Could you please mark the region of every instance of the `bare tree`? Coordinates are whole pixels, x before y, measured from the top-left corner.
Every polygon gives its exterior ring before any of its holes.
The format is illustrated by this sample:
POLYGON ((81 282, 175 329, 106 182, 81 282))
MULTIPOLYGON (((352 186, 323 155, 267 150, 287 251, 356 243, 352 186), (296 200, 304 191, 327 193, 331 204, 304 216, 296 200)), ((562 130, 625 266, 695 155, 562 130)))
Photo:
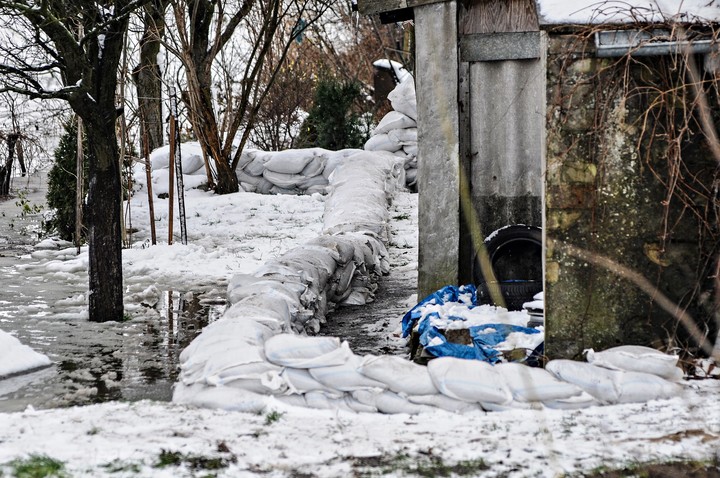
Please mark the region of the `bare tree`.
POLYGON ((144 30, 139 43, 139 63, 133 71, 133 78, 137 91, 138 110, 142 131, 142 135, 148 142, 148 150, 152 151, 164 144, 164 136, 162 106, 162 74, 157 61, 166 27, 165 16, 169 0, 152 0, 145 6, 142 18, 144 30))
POLYGON ((115 128, 119 112, 116 103, 117 72, 130 15, 150 0, 120 0, 101 2, 90 0, 0 0, 0 90, 42 99, 63 99, 82 119, 86 128, 90 160, 87 199, 87 217, 89 252, 89 319, 97 322, 122 320, 123 310, 120 213, 121 205, 120 160, 115 128))
POLYGON ((249 138, 252 124, 290 49, 302 33, 317 21, 329 7, 331 0, 170 0, 177 29, 176 35, 167 46, 181 61, 186 82, 183 97, 193 129, 202 147, 207 160, 211 160, 214 177, 207 178, 217 193, 238 192, 239 185, 235 173, 242 150, 249 138), (218 70, 216 60, 224 54, 235 59, 235 68, 218 70), (218 104, 213 95, 215 90, 221 97, 222 109, 215 109, 218 104), (219 73, 224 77, 213 84, 213 75, 219 73), (268 81, 259 81, 262 75, 268 81))

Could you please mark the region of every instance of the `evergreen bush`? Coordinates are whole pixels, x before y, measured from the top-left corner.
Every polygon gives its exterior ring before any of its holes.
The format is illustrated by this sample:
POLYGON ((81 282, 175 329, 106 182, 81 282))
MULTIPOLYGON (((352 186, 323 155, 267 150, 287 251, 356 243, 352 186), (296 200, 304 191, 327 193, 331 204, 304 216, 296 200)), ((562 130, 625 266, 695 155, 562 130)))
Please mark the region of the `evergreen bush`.
MULTIPOLYGON (((48 191, 46 197, 48 206, 54 210, 54 216, 46 222, 47 231, 57 233, 61 239, 70 241, 74 239, 76 214, 75 210, 76 192, 77 127, 77 123, 73 121, 67 121, 64 126, 65 132, 61 138, 58 146, 54 152, 54 164, 48 173, 48 191)), ((87 190, 87 170, 88 158, 86 154, 84 164, 85 190, 87 190)), ((83 149, 87 152, 87 146, 83 149)))
POLYGON ((322 76, 318 82, 314 94, 314 104, 302 126, 298 143, 300 147, 320 147, 331 150, 338 150, 346 148, 362 148, 369 135, 368 128, 364 126, 358 106, 362 100, 362 94, 360 84, 354 81, 343 81, 331 76, 322 76))

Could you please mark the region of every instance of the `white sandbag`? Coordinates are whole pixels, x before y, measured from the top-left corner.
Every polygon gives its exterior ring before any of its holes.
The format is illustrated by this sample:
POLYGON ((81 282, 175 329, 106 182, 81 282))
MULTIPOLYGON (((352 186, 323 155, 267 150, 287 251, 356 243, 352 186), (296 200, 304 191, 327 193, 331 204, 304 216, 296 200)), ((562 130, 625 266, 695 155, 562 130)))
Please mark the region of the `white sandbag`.
POLYGON ((322 186, 324 190, 329 183, 327 179, 321 174, 317 174, 319 175, 312 176, 302 180, 297 183, 297 188, 305 190, 312 187, 322 186))
POLYGON ((261 151, 256 151, 254 154, 254 159, 250 163, 245 166, 244 171, 248 174, 254 176, 262 176, 266 168, 265 169, 265 165, 272 157, 273 154, 261 151))
POLYGON ((549 400, 543 401, 543 405, 548 408, 555 409, 571 410, 587 408, 591 406, 599 406, 601 403, 591 395, 586 392, 583 392, 579 395, 565 399, 549 400))
POLYGON ((333 390, 350 391, 361 389, 372 388, 387 389, 384 383, 371 379, 361 374, 357 370, 361 363, 362 357, 351 354, 344 364, 335 366, 313 368, 309 370, 310 374, 317 380, 333 390))
POLYGON ((265 341, 265 355, 270 362, 281 366, 299 368, 309 368, 335 366, 344 364, 352 355, 347 342, 342 342, 336 337, 309 337, 292 334, 279 334, 265 341))
POLYGON ((225 387, 209 387, 201 385, 186 386, 180 383, 175 386, 172 400, 176 403, 187 404, 199 407, 220 409, 250 413, 261 413, 266 407, 270 397, 240 389, 225 387))
POLYGON ((314 157, 313 149, 292 149, 272 153, 270 158, 264 165, 266 170, 278 173, 291 174, 299 174, 308 164, 314 157))
POLYGON ((412 395, 408 396, 408 400, 413 403, 435 407, 449 412, 458 413, 463 413, 483 410, 480 404, 455 399, 439 393, 431 395, 412 395))
POLYGON ((683 379, 683 371, 677 366, 679 358, 677 355, 670 355, 648 347, 633 345, 624 345, 597 352, 592 349, 586 350, 586 358, 589 363, 610 369, 648 373, 670 380, 677 381, 683 379))
POLYGON ((276 300, 272 297, 261 295, 255 295, 243 299, 234 304, 225 311, 224 318, 232 317, 239 320, 254 321, 262 324, 268 327, 274 332, 279 332, 289 327, 292 315, 290 309, 285 301, 280 301, 276 300))
POLYGON ((525 402, 565 399, 582 394, 582 389, 572 384, 558 380, 549 372, 543 369, 531 367, 517 363, 502 363, 495 366, 496 371, 502 375, 515 400, 525 402))
POLYGON ((281 376, 287 384, 289 393, 303 394, 314 391, 332 392, 333 391, 313 378, 310 374, 307 369, 287 367, 281 372, 281 376))
POLYGON ((300 172, 299 170, 299 174, 308 178, 309 178, 321 175, 327 161, 327 156, 314 156, 300 172))
POLYGON ((617 388, 619 392, 617 403, 640 403, 660 399, 666 399, 681 395, 682 391, 682 387, 678 384, 664 379, 656 375, 647 373, 618 371, 617 388))
POLYGON ((260 374, 256 377, 247 378, 245 377, 228 377, 215 385, 244 390, 250 392, 265 395, 275 395, 284 393, 287 389, 287 384, 283 381, 277 382, 267 377, 278 377, 278 372, 274 370, 267 373, 260 374))
POLYGON ((263 173, 263 177, 276 186, 287 189, 293 188, 297 186, 297 184, 307 179, 307 178, 298 174, 289 174, 276 172, 266 169, 263 173))
POLYGON ((359 412, 376 413, 377 409, 372 406, 362 404, 348 395, 343 395, 338 398, 332 394, 328 394, 324 392, 310 392, 305 395, 305 399, 308 407, 318 409, 341 410, 353 412, 359 412))
POLYGON ((416 144, 408 144, 403 146, 403 150, 408 156, 415 157, 418 155, 418 145, 416 144))
POLYGON ((388 134, 384 133, 373 136, 369 139, 368 139, 364 145, 364 149, 368 151, 383 151, 394 152, 402 149, 403 145, 397 141, 390 138, 388 134))
POLYGON ((412 168, 414 169, 410 169, 406 170, 406 181, 409 187, 415 184, 417 180, 417 168, 412 168))
POLYGON ((603 403, 617 403, 619 396, 619 391, 616 385, 620 372, 611 370, 586 363, 563 359, 552 360, 546 365, 545 369, 550 372, 557 378, 563 381, 576 385, 603 403))
POLYGON ((415 120, 398 111, 389 111, 381 120, 375 129, 373 130, 372 135, 376 135, 390 132, 392 130, 410 128, 416 128, 417 125, 415 120))
POLYGON ((405 129, 394 129, 388 132, 388 135, 391 140, 403 145, 403 150, 405 145, 416 145, 418 140, 418 133, 417 128, 409 128, 405 129))
POLYGON ((335 236, 321 235, 307 241, 307 244, 329 248, 337 253, 336 261, 341 265, 346 264, 353 260, 355 250, 354 246, 350 240, 348 240, 341 236, 335 236))
POLYGON ((543 406, 538 402, 525 402, 514 400, 507 402, 508 403, 501 404, 490 402, 481 402, 480 404, 483 409, 489 412, 499 412, 517 410, 541 410, 543 406))
POLYGON ((512 396, 506 385, 502 376, 488 363, 476 360, 468 360, 451 357, 440 357, 430 361, 427 366, 429 373, 434 384, 440 392, 450 397, 471 402, 483 402, 501 404, 508 403, 512 400, 512 396))
POLYGON ((417 121, 417 105, 414 81, 407 80, 397 85, 388 95, 388 99, 390 100, 393 110, 403 113, 412 119, 417 121))
POLYGON ((426 412, 434 412, 433 408, 428 406, 412 403, 407 400, 396 393, 386 390, 382 391, 370 390, 356 390, 351 393, 353 398, 363 404, 375 407, 379 412, 387 414, 397 414, 401 413, 416 414, 426 412))
POLYGON ((304 194, 310 196, 314 194, 326 195, 328 192, 328 186, 324 185, 314 185, 308 187, 304 189, 304 194))
POLYGON ((378 356, 367 355, 362 361, 358 371, 367 377, 384 383, 391 391, 411 395, 431 395, 439 392, 433 383, 426 367, 417 364, 401 357, 388 355, 378 356))
POLYGON ((266 340, 274 335, 270 328, 258 322, 252 321, 241 321, 229 320, 223 317, 205 327, 200 335, 199 335, 180 353, 179 360, 181 364, 190 359, 191 355, 204 349, 209 349, 215 347, 221 347, 224 342, 234 342, 259 346, 263 345, 266 340))
POLYGON ((301 189, 297 188, 284 188, 277 186, 273 186, 270 190, 270 194, 279 195, 298 195, 302 193, 301 189))

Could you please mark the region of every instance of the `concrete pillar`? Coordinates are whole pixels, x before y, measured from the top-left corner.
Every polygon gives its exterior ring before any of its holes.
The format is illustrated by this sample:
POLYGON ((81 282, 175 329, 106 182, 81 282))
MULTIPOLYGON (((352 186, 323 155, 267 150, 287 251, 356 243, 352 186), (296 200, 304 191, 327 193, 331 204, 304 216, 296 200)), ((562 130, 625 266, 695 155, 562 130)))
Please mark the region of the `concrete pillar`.
POLYGON ((418 293, 421 298, 443 286, 458 283, 459 227, 459 174, 457 8, 455 0, 447 2, 420 6, 414 8, 416 35, 416 85, 418 116, 419 169, 417 178, 419 194, 419 248, 418 293))

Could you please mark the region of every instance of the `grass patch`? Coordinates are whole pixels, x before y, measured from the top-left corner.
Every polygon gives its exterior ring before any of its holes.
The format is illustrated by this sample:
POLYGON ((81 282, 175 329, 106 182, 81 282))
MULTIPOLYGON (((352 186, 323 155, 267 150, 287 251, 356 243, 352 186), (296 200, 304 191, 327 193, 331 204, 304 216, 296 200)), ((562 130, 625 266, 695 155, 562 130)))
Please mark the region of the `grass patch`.
POLYGON ((272 411, 265 415, 265 424, 268 425, 277 422, 281 419, 284 414, 280 412, 274 411, 272 411))
POLYGON ((620 468, 610 468, 602 467, 582 476, 586 478, 668 478, 674 477, 693 478, 720 478, 720 463, 712 462, 677 461, 679 462, 655 463, 641 463, 628 465, 620 468))
POLYGON ((12 471, 12 476, 16 478, 36 478, 53 477, 64 478, 68 476, 64 470, 64 463, 54 459, 46 455, 41 455, 33 454, 28 457, 23 459, 17 459, 10 462, 8 464, 12 471))
POLYGON ((229 457, 217 456, 207 456, 191 454, 184 454, 176 451, 162 450, 158 456, 158 460, 153 466, 156 468, 164 468, 172 466, 178 466, 185 465, 190 469, 194 471, 205 470, 218 470, 223 469, 236 462, 236 458, 232 453, 229 457))
POLYGON ((464 476, 478 476, 479 472, 488 470, 489 466, 485 463, 483 459, 465 460, 454 463, 447 463, 440 457, 431 455, 411 457, 407 454, 402 453, 395 455, 383 455, 370 457, 354 458, 353 463, 354 476, 365 478, 386 475, 401 475, 424 477, 428 478, 437 477, 464 476))

